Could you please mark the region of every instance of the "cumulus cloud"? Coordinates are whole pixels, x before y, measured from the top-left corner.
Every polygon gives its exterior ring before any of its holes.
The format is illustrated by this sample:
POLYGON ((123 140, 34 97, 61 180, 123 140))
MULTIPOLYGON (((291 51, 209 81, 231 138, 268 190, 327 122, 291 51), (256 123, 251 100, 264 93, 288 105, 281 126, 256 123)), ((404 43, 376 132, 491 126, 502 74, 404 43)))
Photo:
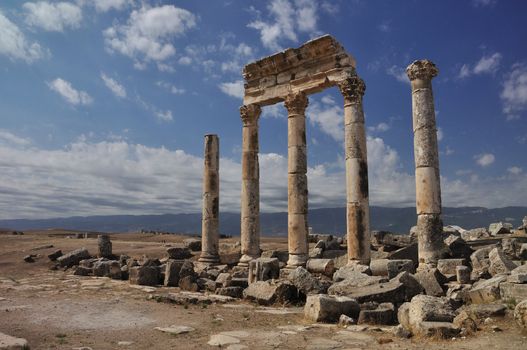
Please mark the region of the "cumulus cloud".
POLYGON ((296 43, 298 40, 298 33, 306 33, 312 36, 318 34, 317 25, 318 18, 317 13, 318 6, 316 2, 312 0, 297 0, 293 1, 285 0, 272 0, 267 7, 270 17, 269 21, 264 21, 259 18, 249 23, 247 27, 259 30, 261 41, 264 47, 274 51, 278 51, 282 49, 281 43, 285 41, 296 43))
POLYGON ((472 75, 489 74, 494 74, 498 70, 502 57, 500 53, 497 52, 493 54, 481 57, 473 66, 466 64, 462 65, 458 74, 458 79, 463 79, 468 77, 472 75))
POLYGON ((243 99, 244 95, 244 84, 243 80, 236 80, 238 81, 230 82, 225 82, 218 85, 218 86, 222 92, 228 95, 236 98, 243 99))
POLYGON ((127 95, 125 87, 117 82, 117 81, 107 76, 103 73, 101 73, 101 78, 108 89, 117 97, 122 98, 126 98, 127 95))
POLYGON ((54 2, 41 1, 37 2, 29 2, 22 4, 26 14, 25 22, 31 26, 39 28, 48 31, 53 31, 62 32, 67 28, 78 28, 82 20, 82 9, 74 3, 64 2, 54 2))
POLYGON ((22 60, 28 63, 47 57, 49 55, 48 51, 42 48, 39 43, 28 41, 22 31, 12 22, 6 17, 4 15, 0 8, 0 55, 4 55, 13 60, 22 60))
POLYGON ((495 157, 493 154, 489 153, 483 153, 485 154, 480 154, 475 156, 474 158, 479 165, 483 167, 486 167, 490 165, 495 162, 495 157))
POLYGON ((507 170, 510 174, 517 175, 521 174, 523 171, 524 170, 520 167, 516 166, 512 166, 512 167, 507 168, 507 170))
POLYGON ((373 132, 385 132, 389 130, 390 129, 390 125, 384 122, 382 122, 378 124, 377 125, 368 127, 368 131, 373 132))
POLYGON ((344 112, 342 106, 336 105, 333 99, 322 98, 324 104, 321 104, 315 100, 310 101, 310 103, 306 112, 306 117, 312 125, 319 127, 321 131, 330 136, 336 141, 340 142, 344 140, 344 112))
POLYGON ((387 74, 392 76, 398 81, 403 83, 410 84, 410 81, 408 77, 404 68, 394 65, 390 67, 386 70, 387 74))
POLYGON ((174 56, 176 52, 176 48, 173 43, 174 38, 181 36, 196 25, 196 16, 187 10, 170 5, 164 5, 157 7, 150 7, 144 6, 140 9, 132 12, 126 24, 115 24, 103 32, 106 48, 111 52, 117 52, 133 59, 136 63, 136 67, 142 67, 148 62, 163 62, 174 56))
POLYGON ((31 144, 31 140, 27 138, 21 137, 14 134, 9 131, 4 129, 0 129, 0 144, 5 144, 19 146, 27 146, 31 144))
POLYGON ((94 0, 94 2, 95 8, 97 12, 107 12, 113 9, 115 10, 119 10, 123 9, 133 3, 133 0, 94 0))
POLYGON ((173 118, 172 111, 168 110, 166 111, 157 111, 155 114, 158 119, 159 120, 165 122, 169 122, 173 121, 173 118))
POLYGON ((503 88, 500 96, 502 101, 504 114, 505 112, 509 120, 517 118, 517 114, 526 110, 527 108, 527 65, 521 63, 517 63, 512 66, 511 70, 503 84, 503 88))
POLYGON ((71 83, 61 78, 56 79, 47 83, 48 87, 60 95, 69 103, 73 105, 88 105, 93 102, 93 98, 87 93, 85 91, 77 90, 71 85, 71 83))

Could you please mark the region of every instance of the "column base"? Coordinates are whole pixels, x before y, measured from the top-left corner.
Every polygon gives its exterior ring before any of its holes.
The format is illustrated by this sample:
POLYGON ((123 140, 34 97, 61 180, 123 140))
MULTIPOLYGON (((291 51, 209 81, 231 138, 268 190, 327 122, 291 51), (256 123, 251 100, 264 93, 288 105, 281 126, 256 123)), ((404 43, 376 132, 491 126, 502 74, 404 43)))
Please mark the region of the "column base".
POLYGON ((251 256, 247 254, 243 254, 238 263, 237 266, 243 267, 247 267, 249 266, 249 262, 258 258, 260 256, 251 256))
POLYGON ((287 262, 286 268, 290 269, 294 269, 300 266, 305 266, 309 257, 308 254, 289 254, 289 258, 287 262))
POLYGON ((198 258, 198 262, 205 264, 213 265, 217 265, 221 262, 220 261, 219 255, 216 255, 208 253, 203 253, 203 251, 199 259, 198 258))

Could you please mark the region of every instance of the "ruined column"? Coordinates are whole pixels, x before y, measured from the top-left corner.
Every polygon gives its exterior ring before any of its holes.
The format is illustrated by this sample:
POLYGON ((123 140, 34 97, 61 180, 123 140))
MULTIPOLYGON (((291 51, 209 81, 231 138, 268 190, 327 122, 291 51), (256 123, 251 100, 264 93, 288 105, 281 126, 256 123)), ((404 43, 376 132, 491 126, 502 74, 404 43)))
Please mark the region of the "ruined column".
POLYGON ((250 261, 260 256, 260 234, 259 211, 259 164, 258 155, 259 151, 258 128, 258 120, 261 113, 261 108, 257 105, 245 105, 239 108, 243 124, 242 137, 242 178, 241 201, 241 251, 242 255, 239 262, 238 266, 247 266, 250 261))
POLYGON ((418 218, 417 222, 418 244, 418 254, 420 267, 435 267, 444 250, 444 245, 442 237, 441 200, 438 148, 435 114, 431 80, 439 73, 433 62, 426 60, 417 60, 408 66, 406 72, 411 82, 412 96, 415 170, 416 192, 416 207, 418 218))
POLYGON ((338 84, 340 90, 344 98, 345 138, 346 176, 347 218, 347 239, 348 261, 351 264, 357 263, 369 265, 370 261, 370 239, 369 216, 369 199, 367 153, 365 125, 362 101, 365 90, 365 85, 362 79, 353 74, 338 84))
POLYGON ((199 262, 210 264, 215 264, 219 263, 219 255, 218 251, 219 239, 219 139, 217 135, 205 135, 204 148, 204 164, 203 187, 202 231, 202 249, 199 262))
POLYGON ((112 256, 112 243, 110 239, 109 235, 103 234, 102 235, 98 235, 98 256, 100 257, 111 258, 112 256))
POLYGON ((308 257, 308 239, 307 241, 308 227, 307 221, 308 207, 307 166, 306 133, 306 125, 305 110, 308 104, 308 99, 304 93, 296 93, 288 96, 285 100, 285 106, 288 111, 288 243, 289 259, 287 263, 287 267, 295 268, 306 264, 308 257))

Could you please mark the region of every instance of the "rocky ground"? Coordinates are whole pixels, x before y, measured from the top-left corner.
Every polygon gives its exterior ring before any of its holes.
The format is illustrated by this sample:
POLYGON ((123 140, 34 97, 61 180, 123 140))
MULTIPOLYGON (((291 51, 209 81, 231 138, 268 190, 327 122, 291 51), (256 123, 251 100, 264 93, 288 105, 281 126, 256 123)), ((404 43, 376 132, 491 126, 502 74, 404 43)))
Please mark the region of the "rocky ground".
MULTIPOLYGON (((127 272, 136 283, 142 266, 155 266, 152 271, 165 271, 168 264, 167 249, 183 247, 186 237, 172 235, 128 234, 111 235, 112 249, 117 261, 124 255, 128 256, 118 278, 92 276, 100 259, 84 264, 89 272, 88 276, 77 275, 78 262, 69 268, 61 267, 51 271, 57 264, 48 260, 48 255, 58 250, 67 253, 83 247, 92 255, 97 255, 98 245, 96 235, 78 239, 62 231, 42 231, 15 235, 8 233, 0 234, 0 334, 0 349, 15 349, 23 347, 7 347, 6 343, 14 340, 4 335, 25 339, 32 349, 202 349, 218 347, 230 349, 419 349, 442 349, 448 347, 455 349, 475 349, 485 347, 500 349, 522 349, 527 347, 527 335, 514 321, 513 310, 519 300, 501 300, 490 287, 492 300, 487 312, 466 309, 467 316, 455 335, 447 337, 416 335, 407 339, 396 324, 398 312, 403 315, 404 304, 394 302, 395 309, 388 313, 387 324, 357 324, 353 317, 340 327, 335 320, 330 323, 314 323, 311 316, 304 316, 304 301, 298 291, 304 288, 310 303, 314 297, 307 288, 336 288, 334 279, 312 272, 317 281, 316 287, 303 285, 310 277, 300 270, 290 284, 297 291, 296 297, 289 295, 287 300, 262 301, 267 295, 254 296, 243 282, 243 273, 234 271, 227 266, 223 268, 231 276, 223 275, 223 282, 218 282, 218 272, 202 270, 195 265, 195 278, 175 287, 138 285, 122 279, 127 272), (240 291, 234 288, 240 284, 243 298, 232 298, 240 291), (475 325, 466 325, 467 319, 474 321, 475 325), (471 327, 471 332, 458 332, 471 327)), ((396 260, 399 249, 411 250, 412 242, 394 242, 394 236, 378 235, 373 242, 375 257, 396 260)), ((321 258, 333 256, 334 268, 340 267, 342 254, 337 254, 342 242, 332 243, 324 237, 319 237, 311 245, 312 256, 321 258)), ((482 264, 489 263, 480 273, 488 280, 503 275, 507 284, 510 272, 493 271, 502 265, 490 261, 499 259, 489 254, 496 242, 490 242, 490 249, 481 258, 482 264)), ((262 247, 272 262, 288 246, 285 238, 263 239, 262 247)), ((236 259, 236 239, 221 239, 222 261, 227 264, 236 259)), ((362 302, 351 314, 356 318, 365 317, 367 309, 380 310, 380 305, 362 300, 363 295, 347 295, 362 302)), ((407 278, 405 267, 393 276, 381 276, 376 286, 407 278)), ((433 294, 433 285, 428 292, 422 287, 417 298, 407 305, 413 313, 426 294, 433 294)), ((369 283, 379 277, 370 271, 365 274, 369 283)), ((256 278, 252 286, 274 283, 256 278)), ((453 309, 442 314, 460 315, 461 311, 453 309)), ((163 273, 157 276, 159 282, 167 281, 163 273)), ((100 274, 111 276, 111 268, 100 274)), ((353 278, 366 278, 353 272, 353 278)), ((480 246, 470 252, 468 260, 480 246)), ((448 304, 437 304, 440 310, 448 304)), ((450 292, 449 298, 439 300, 455 299, 450 292)), ((284 262, 277 258, 280 268, 284 262)), ((196 251, 189 259, 195 259, 196 251)), ((448 275, 446 266, 443 271, 448 275)))

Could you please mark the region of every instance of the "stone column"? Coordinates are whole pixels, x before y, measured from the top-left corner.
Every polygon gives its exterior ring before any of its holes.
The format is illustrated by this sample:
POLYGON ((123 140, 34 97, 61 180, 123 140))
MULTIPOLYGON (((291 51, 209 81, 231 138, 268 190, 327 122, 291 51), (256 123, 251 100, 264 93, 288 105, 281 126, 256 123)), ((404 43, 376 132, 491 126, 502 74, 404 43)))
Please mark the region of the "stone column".
POLYGON ((416 192, 416 207, 418 218, 417 222, 419 267, 435 267, 444 250, 444 244, 442 236, 441 203, 441 197, 439 167, 437 135, 431 79, 438 75, 438 70, 432 62, 427 60, 418 60, 407 67, 406 72, 411 82, 412 96, 415 170, 416 192))
POLYGON ((215 264, 219 263, 218 245, 219 245, 219 139, 217 135, 205 135, 204 148, 204 164, 203 187, 202 233, 202 249, 200 257, 198 261, 204 263, 211 264, 215 264))
POLYGON ((98 256, 100 257, 111 258, 112 256, 112 243, 109 236, 105 234, 101 234, 103 235, 98 235, 98 256))
POLYGON ((367 153, 365 125, 362 101, 365 90, 365 85, 362 79, 354 74, 338 84, 344 99, 346 176, 347 218, 347 238, 348 260, 350 264, 358 263, 368 265, 370 261, 370 239, 369 216, 369 199, 367 153))
POLYGON ((289 259, 287 263, 287 267, 295 268, 306 264, 308 257, 308 239, 307 241, 308 227, 307 221, 308 207, 307 166, 306 133, 306 125, 305 110, 308 104, 308 99, 304 93, 296 93, 288 96, 285 100, 285 106, 288 111, 288 243, 289 259))
POLYGON ((247 266, 250 261, 260 256, 260 234, 259 211, 259 164, 258 155, 259 151, 258 128, 258 120, 261 113, 261 108, 257 105, 247 105, 240 108, 241 119, 243 123, 242 138, 242 178, 241 201, 241 251, 242 255, 239 262, 238 266, 247 266))

